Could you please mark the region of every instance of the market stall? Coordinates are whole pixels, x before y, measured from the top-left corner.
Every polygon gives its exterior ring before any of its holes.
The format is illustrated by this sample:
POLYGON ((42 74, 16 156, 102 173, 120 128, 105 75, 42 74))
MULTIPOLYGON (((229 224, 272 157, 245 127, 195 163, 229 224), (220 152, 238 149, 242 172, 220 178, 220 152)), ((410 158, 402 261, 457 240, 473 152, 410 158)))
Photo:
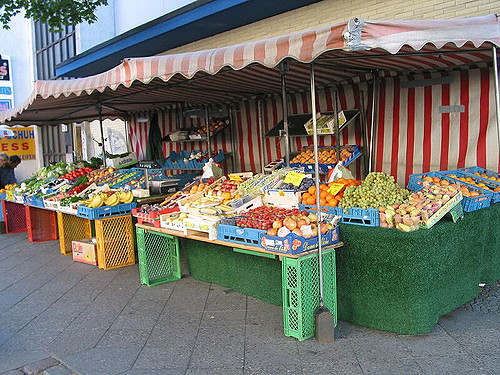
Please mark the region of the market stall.
MULTIPOLYGON (((472 245, 470 232, 481 229, 472 219, 496 215, 496 194, 499 165, 498 141, 500 121, 493 120, 498 103, 498 82, 496 48, 500 43, 497 16, 447 21, 368 21, 355 19, 339 25, 243 45, 187 54, 130 59, 108 72, 67 83, 38 82, 34 95, 21 110, 8 111, 2 118, 7 121, 52 123, 96 116, 85 109, 67 110, 72 103, 82 100, 130 112, 132 139, 140 157, 148 127, 138 123, 136 112, 160 108, 161 129, 183 130, 185 105, 202 108, 228 106, 237 129, 239 170, 256 172, 275 157, 283 157, 284 168, 293 163, 296 170, 279 169, 269 175, 242 177, 237 189, 222 181, 214 199, 215 186, 202 186, 176 200, 169 198, 164 204, 178 213, 146 208, 137 213, 139 221, 151 220, 152 227, 139 226, 137 230, 168 234, 157 228, 176 229, 189 239, 182 242, 192 274, 199 279, 218 282, 274 303, 281 303, 275 286, 259 291, 247 255, 237 254, 225 243, 218 248, 192 235, 191 230, 204 233, 209 241, 235 242, 287 256, 304 244, 312 228, 302 230, 304 211, 325 212, 341 221, 341 239, 347 243, 338 256, 339 318, 379 329, 411 334, 429 332, 439 315, 467 301, 477 293, 478 280, 484 277, 498 278, 497 247, 491 238, 473 242, 476 250, 467 252, 472 245), (297 218, 270 228, 268 222, 258 227, 246 227, 250 216, 225 223, 240 207, 230 206, 237 201, 245 206, 246 186, 255 184, 260 191, 263 207, 276 207, 281 199, 298 207, 297 218), (325 166, 323 182, 338 162, 358 161, 365 157, 363 164, 353 162, 354 178, 333 178, 332 184, 319 184, 318 178, 305 191, 273 184, 285 183, 288 172, 319 175, 321 164, 325 166), (317 130, 311 139, 303 135, 290 142, 289 113, 308 113, 315 128, 330 111, 334 112, 331 133, 317 143, 317 130), (340 134, 339 111, 359 110, 358 120, 340 134), (282 140, 262 137, 277 124, 280 113, 283 119, 282 140), (471 176, 456 167, 490 167, 487 176, 471 176), (433 225, 448 213, 457 221, 463 216, 462 208, 466 213, 463 221, 433 225), (468 276, 457 280, 453 271, 459 263, 468 276), (468 94, 473 81, 481 89, 478 98, 468 94), (451 137, 453 121, 459 123, 458 138, 451 137), (445 240, 452 231, 460 231, 455 242, 445 240), (243 281, 238 287, 234 270, 240 270, 243 281), (296 159, 291 156, 291 142, 300 153, 296 159), (227 270, 201 265, 220 263, 227 270), (402 186, 409 182, 410 193, 395 184, 395 180, 402 186), (386 171, 390 174, 368 174, 369 170, 386 171), (294 234, 301 245, 287 242, 294 234), (160 215, 179 215, 167 221, 160 215), (58 101, 57 114, 50 112, 58 101), (314 147, 312 151, 302 147, 307 144, 314 147), (479 123, 473 121, 478 111, 479 123), (485 269, 486 259, 492 267, 485 269), (400 288, 392 287, 396 279, 400 288), (430 170, 442 171, 436 176, 430 170), (424 176, 411 175, 422 171, 424 176)), ((192 153, 183 156, 178 141, 170 162, 190 165, 192 153)), ((250 256, 277 278, 275 261, 254 255, 250 256)), ((240 212, 257 213, 249 206, 240 212)), ((214 157, 208 140, 208 157, 214 157)), ((325 232, 318 243, 331 237, 325 232)), ((139 259, 142 273, 148 271, 139 259)), ((204 118, 208 130, 210 118, 204 118)))

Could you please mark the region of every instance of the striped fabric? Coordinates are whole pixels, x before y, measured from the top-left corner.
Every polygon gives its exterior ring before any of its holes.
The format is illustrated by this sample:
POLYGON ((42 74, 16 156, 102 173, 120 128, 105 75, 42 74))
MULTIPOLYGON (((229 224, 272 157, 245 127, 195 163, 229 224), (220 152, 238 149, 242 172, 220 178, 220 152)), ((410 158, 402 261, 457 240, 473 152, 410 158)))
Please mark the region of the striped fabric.
POLYGON ((490 48, 494 45, 500 45, 500 26, 496 14, 465 19, 422 21, 371 21, 354 19, 339 24, 243 44, 215 49, 181 54, 126 59, 118 66, 100 74, 83 78, 68 80, 37 81, 30 97, 21 107, 0 113, 0 122, 13 121, 56 123, 54 119, 67 122, 96 117, 95 105, 98 97, 113 106, 104 108, 106 117, 116 117, 120 110, 144 110, 153 103, 171 100, 198 104, 232 100, 257 94, 279 92, 279 76, 275 67, 285 58, 302 63, 294 65, 290 74, 290 87, 305 87, 301 72, 307 69, 307 63, 316 60, 322 63, 326 74, 322 77, 318 68, 318 85, 359 78, 365 75, 363 68, 396 71, 443 69, 491 60, 490 48), (400 58, 398 54, 417 51, 434 52, 446 49, 454 54, 443 56, 430 55, 400 58), (394 54, 394 58, 381 60, 371 58, 379 53, 394 54), (88 104, 87 110, 73 110, 74 105, 88 104), (71 106, 72 110, 62 114, 55 110, 71 106), (477 50, 464 55, 459 50, 471 48, 477 50), (124 96, 135 99, 123 103, 119 98, 124 96), (189 79, 193 85, 179 86, 189 79), (343 64, 343 59, 358 57, 343 64), (45 110, 55 109, 52 115, 45 110), (33 112, 22 116, 27 109, 33 112), (37 108, 45 112, 34 112, 37 108))
MULTIPOLYGON (((376 124, 375 167, 376 171, 384 171, 396 176, 401 185, 407 185, 409 174, 437 170, 443 170, 476 165, 500 172, 500 160, 497 142, 492 69, 484 68, 452 72, 453 82, 424 87, 402 88, 400 83, 410 79, 416 81, 445 75, 450 73, 415 75, 409 77, 388 77, 381 80, 376 124), (439 108, 443 105, 463 105, 466 111, 459 113, 440 113, 439 108)), ((237 163, 241 171, 260 171, 260 152, 261 142, 258 129, 258 116, 256 100, 238 102, 236 115, 237 163)), ((366 82, 340 87, 339 92, 339 109, 358 109, 361 104, 360 94, 364 91, 367 116, 370 124, 371 104, 371 88, 367 90, 366 82)), ((139 124, 132 119, 131 127, 133 147, 140 159, 145 155, 148 124, 139 124)), ((281 101, 279 97, 272 97, 266 101, 264 109, 265 132, 281 120, 281 101)), ((289 99, 289 114, 310 113, 310 94, 305 92, 292 95, 289 99)), ((265 163, 281 157, 284 150, 283 142, 276 138, 265 138, 265 163)), ((362 144, 360 122, 358 121, 342 132, 342 144, 362 144)), ((332 89, 325 88, 317 91, 317 111, 333 111, 332 89)), ((176 110, 164 112, 161 117, 161 128, 164 135, 176 128, 176 110)), ((300 150, 303 146, 312 145, 312 137, 292 137, 292 150, 300 150)), ((231 152, 230 138, 226 137, 214 140, 214 149, 222 149, 231 152)), ((186 150, 206 149, 206 143, 184 143, 186 150)), ((165 143, 164 150, 167 156, 171 150, 180 151, 181 145, 177 143, 165 143)), ((319 144, 327 146, 334 143, 333 136, 322 136, 319 144)), ((361 177, 361 166, 359 162, 351 168, 357 177, 361 177)))

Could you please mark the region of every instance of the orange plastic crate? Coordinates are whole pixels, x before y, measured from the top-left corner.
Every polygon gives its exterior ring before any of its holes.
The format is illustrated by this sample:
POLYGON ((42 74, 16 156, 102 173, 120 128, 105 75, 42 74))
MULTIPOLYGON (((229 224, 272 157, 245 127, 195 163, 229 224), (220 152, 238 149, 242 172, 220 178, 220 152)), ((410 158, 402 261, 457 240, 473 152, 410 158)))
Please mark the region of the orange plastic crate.
POLYGON ((27 230, 26 225, 26 221, 25 206, 22 204, 10 202, 3 200, 3 213, 5 224, 7 234, 11 233, 15 233, 22 232, 27 230))
POLYGON ((92 236, 91 220, 79 217, 74 215, 58 212, 57 214, 59 231, 60 247, 61 254, 68 255, 72 253, 72 241, 84 239, 93 237, 92 236))
POLYGON ((26 220, 27 232, 29 241, 33 243, 44 241, 56 240, 58 237, 56 212, 30 206, 25 206, 26 220))
POLYGON ((135 246, 133 229, 132 216, 130 215, 124 215, 95 220, 95 226, 97 245, 98 267, 104 269, 112 269, 135 264, 135 246))

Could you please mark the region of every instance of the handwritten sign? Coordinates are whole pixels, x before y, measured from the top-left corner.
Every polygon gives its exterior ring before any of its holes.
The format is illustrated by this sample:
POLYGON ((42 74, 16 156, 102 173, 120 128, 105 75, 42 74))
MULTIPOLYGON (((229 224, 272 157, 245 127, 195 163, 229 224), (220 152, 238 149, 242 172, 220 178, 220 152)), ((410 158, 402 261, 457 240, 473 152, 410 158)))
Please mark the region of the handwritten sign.
POLYGON ((291 183, 296 186, 299 186, 305 176, 305 174, 299 173, 297 172, 291 171, 289 172, 288 172, 284 180, 284 183, 291 183))
POLYGON ((333 195, 336 195, 344 188, 345 184, 343 183, 334 183, 329 187, 328 192, 329 193, 333 195))
POLYGON ((229 179, 232 181, 237 181, 242 182, 243 180, 240 175, 234 174, 229 174, 229 179))

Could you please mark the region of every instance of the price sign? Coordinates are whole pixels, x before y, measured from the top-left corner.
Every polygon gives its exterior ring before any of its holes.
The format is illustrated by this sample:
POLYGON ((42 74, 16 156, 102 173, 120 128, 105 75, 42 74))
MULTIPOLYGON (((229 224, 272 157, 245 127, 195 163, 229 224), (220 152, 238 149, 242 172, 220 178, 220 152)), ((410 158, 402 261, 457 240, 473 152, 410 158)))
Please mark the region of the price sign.
POLYGON ((284 183, 291 183, 296 186, 299 186, 305 176, 305 174, 299 173, 297 172, 291 171, 289 172, 288 172, 284 180, 284 183))
POLYGON ((345 185, 344 183, 334 183, 329 187, 328 192, 329 193, 333 195, 335 195, 339 193, 345 185))
POLYGON ((232 181, 237 181, 241 182, 244 180, 242 180, 241 176, 240 176, 236 174, 229 174, 229 179, 232 181))

